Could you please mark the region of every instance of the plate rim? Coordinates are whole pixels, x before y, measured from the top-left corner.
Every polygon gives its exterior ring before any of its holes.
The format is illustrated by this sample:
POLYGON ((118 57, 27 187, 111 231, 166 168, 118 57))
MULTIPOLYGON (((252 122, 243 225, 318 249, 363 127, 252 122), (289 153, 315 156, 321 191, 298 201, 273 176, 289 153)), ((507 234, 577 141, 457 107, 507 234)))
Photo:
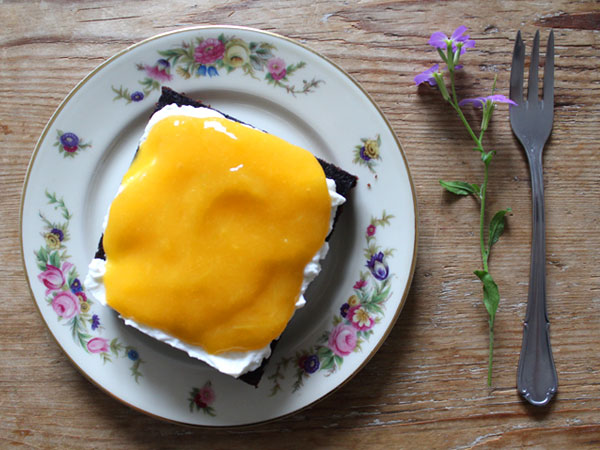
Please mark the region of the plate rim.
POLYGON ((418 231, 419 213, 415 185, 404 149, 390 122, 380 107, 358 81, 341 67, 326 56, 295 39, 273 32, 250 27, 224 24, 226 25, 201 25, 178 28, 151 36, 126 47, 108 58, 97 66, 75 85, 54 111, 45 126, 36 143, 27 167, 22 189, 19 210, 19 236, 21 260, 30 297, 40 315, 46 330, 73 366, 93 385, 112 398, 134 410, 158 420, 191 428, 214 429, 236 429, 252 427, 286 419, 307 409, 324 400, 339 390, 354 378, 374 356, 389 336, 405 306, 414 276, 418 251, 418 231), (25 260, 23 229, 23 217, 25 198, 33 166, 41 146, 54 122, 75 94, 101 70, 114 61, 135 49, 153 41, 172 35, 199 30, 203 31, 211 29, 240 30, 269 36, 300 47, 334 67, 352 83, 360 91, 376 110, 393 137, 406 168, 407 176, 411 189, 414 218, 414 233, 413 252, 407 281, 396 311, 387 328, 373 348, 355 368, 348 377, 328 392, 316 399, 297 409, 273 418, 241 424, 227 425, 196 424, 170 419, 140 408, 121 398, 91 378, 86 371, 75 362, 51 330, 45 319, 33 292, 25 260))

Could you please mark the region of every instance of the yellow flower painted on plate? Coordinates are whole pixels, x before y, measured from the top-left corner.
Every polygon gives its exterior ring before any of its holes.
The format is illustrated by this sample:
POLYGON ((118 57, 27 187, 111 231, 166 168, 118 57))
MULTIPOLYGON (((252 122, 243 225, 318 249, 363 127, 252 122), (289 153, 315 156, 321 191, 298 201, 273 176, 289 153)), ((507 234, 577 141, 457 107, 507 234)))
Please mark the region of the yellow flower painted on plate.
POLYGON ((379 146, 377 140, 374 140, 370 139, 365 142, 364 149, 364 154, 367 156, 372 159, 377 159, 379 156, 379 146))
POLYGON ((360 303, 358 297, 355 295, 351 295, 353 296, 350 296, 347 302, 350 307, 352 307, 357 305, 360 303))
POLYGON ((50 249, 55 250, 59 249, 61 246, 61 242, 59 236, 53 233, 49 232, 47 233, 46 233, 44 237, 47 245, 50 249))
POLYGON ((225 64, 235 68, 243 66, 249 62, 250 56, 250 51, 247 44, 243 41, 239 39, 233 39, 227 43, 225 52, 223 60, 225 64))

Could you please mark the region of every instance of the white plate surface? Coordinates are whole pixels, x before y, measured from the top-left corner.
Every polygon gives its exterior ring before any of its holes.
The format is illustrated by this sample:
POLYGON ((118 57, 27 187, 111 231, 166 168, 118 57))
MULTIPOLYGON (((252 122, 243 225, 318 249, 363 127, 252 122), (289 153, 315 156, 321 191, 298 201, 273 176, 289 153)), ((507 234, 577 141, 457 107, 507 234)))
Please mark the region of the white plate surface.
POLYGON ((35 149, 25 183, 22 208, 22 245, 26 272, 35 302, 51 333, 74 364, 97 385, 126 404, 160 418, 192 425, 231 426, 262 422, 293 413, 327 395, 352 377, 372 356, 388 334, 404 304, 414 269, 416 250, 416 199, 406 160, 396 136, 380 110, 356 82, 330 61, 294 41, 270 33, 239 27, 202 27, 182 30, 150 38, 114 56, 84 79, 68 96, 50 120, 35 149), (159 95, 161 85, 168 85, 244 121, 279 136, 360 177, 336 227, 323 271, 307 292, 308 305, 296 313, 277 346, 258 389, 217 372, 207 366, 124 325, 112 310, 88 300, 78 282, 83 279, 100 237, 103 217, 131 160, 144 126, 159 95))

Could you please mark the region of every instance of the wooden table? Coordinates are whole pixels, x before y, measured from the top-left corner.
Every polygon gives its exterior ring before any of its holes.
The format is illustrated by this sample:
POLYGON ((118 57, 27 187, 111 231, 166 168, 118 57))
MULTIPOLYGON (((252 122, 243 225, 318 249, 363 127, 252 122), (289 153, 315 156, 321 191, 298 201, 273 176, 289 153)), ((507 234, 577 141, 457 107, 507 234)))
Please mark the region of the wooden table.
POLYGON ((0 446, 128 448, 134 447, 277 448, 442 448, 538 446, 562 448, 600 445, 600 278, 600 204, 598 140, 600 81, 600 7, 594 1, 457 1, 449 2, 385 1, 215 1, 197 2, 152 0, 144 2, 0 2, 0 159, 0 190, 2 225, 0 232, 1 339, 0 382, 0 446), (412 289, 398 322, 379 352, 353 380, 327 399, 290 418, 261 426, 232 430, 191 429, 158 421, 121 405, 91 384, 74 368, 52 339, 30 298, 21 262, 18 226, 21 190, 31 152, 50 115, 77 82, 96 66, 126 46, 158 33, 198 24, 246 25, 275 32, 300 40, 333 60, 358 80, 386 113, 405 148, 419 199, 419 253, 412 289), (546 185, 548 304, 554 355, 560 381, 559 393, 548 408, 535 408, 523 402, 516 391, 516 373, 527 294, 531 216, 529 175, 523 152, 511 132, 506 107, 499 107, 487 137, 487 147, 498 151, 490 179, 490 212, 509 205, 514 209, 505 234, 494 249, 490 266, 502 293, 496 328, 493 388, 486 386, 487 318, 481 299, 481 286, 471 273, 480 266, 477 233, 477 206, 469 199, 456 199, 442 191, 437 179, 481 179, 482 169, 458 120, 433 89, 414 87, 413 76, 431 65, 436 57, 427 44, 430 33, 439 29, 448 33, 461 24, 467 25, 478 46, 465 56, 465 74, 459 86, 464 96, 485 95, 497 74, 499 92, 507 94, 513 40, 519 28, 529 45, 537 28, 545 39, 550 28, 556 30, 556 102, 553 134, 545 150, 544 175, 546 185))

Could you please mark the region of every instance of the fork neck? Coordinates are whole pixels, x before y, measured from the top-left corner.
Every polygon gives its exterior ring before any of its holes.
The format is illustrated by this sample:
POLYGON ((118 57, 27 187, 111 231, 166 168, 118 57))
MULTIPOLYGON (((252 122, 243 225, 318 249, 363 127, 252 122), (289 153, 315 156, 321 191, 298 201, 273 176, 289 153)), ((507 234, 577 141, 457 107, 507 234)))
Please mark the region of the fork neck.
POLYGON ((541 163, 542 157, 542 151, 544 148, 544 144, 540 144, 528 142, 524 142, 523 148, 525 148, 525 153, 527 154, 527 158, 529 162, 533 162, 532 158, 535 158, 537 162, 541 163), (538 157, 540 161, 537 161, 538 157))
POLYGON ((526 151, 525 150, 529 164, 531 170, 534 165, 541 167, 542 165, 542 155, 543 145, 529 145, 525 147, 526 151))
POLYGON ((541 149, 534 148, 526 150, 529 165, 531 180, 534 219, 538 219, 543 223, 545 219, 544 214, 544 189, 543 176, 542 153, 541 149))

